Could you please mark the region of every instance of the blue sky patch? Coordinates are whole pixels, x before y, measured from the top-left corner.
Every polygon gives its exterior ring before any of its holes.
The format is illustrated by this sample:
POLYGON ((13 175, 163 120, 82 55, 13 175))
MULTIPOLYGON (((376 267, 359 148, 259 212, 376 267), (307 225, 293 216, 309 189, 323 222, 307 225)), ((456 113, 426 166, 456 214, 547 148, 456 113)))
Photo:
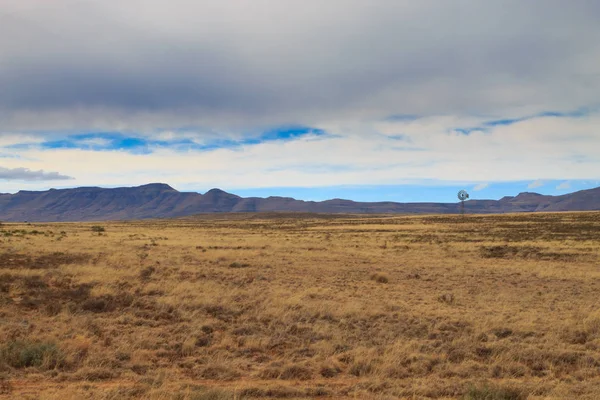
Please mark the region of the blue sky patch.
POLYGON ((297 199, 319 201, 335 198, 339 198, 362 201, 427 202, 443 202, 454 203, 458 202, 456 195, 459 190, 466 189, 472 200, 478 200, 487 199, 498 200, 505 196, 516 196, 522 192, 534 192, 547 195, 561 195, 566 193, 598 187, 600 182, 596 181, 570 180, 568 187, 563 180, 547 180, 543 186, 531 188, 532 181, 493 182, 486 185, 476 182, 448 182, 432 180, 423 180, 419 182, 394 185, 352 185, 306 188, 308 187, 277 187, 246 189, 224 189, 244 197, 254 196, 261 197, 272 196, 293 197, 297 199), (484 189, 476 190, 477 186, 482 186, 484 189))
POLYGON ((188 138, 167 140, 157 140, 150 137, 135 136, 117 132, 101 132, 72 134, 57 140, 51 140, 40 143, 25 143, 6 146, 11 149, 26 149, 39 147, 46 150, 61 149, 75 149, 97 151, 125 151, 136 154, 148 154, 157 148, 166 148, 181 151, 195 150, 200 151, 207 151, 225 148, 234 148, 246 145, 253 145, 276 141, 289 141, 308 136, 321 137, 326 135, 325 130, 301 126, 287 126, 271 129, 255 135, 243 137, 239 139, 229 138, 213 138, 204 142, 196 141, 188 138))
POLYGON ((516 118, 511 118, 497 119, 485 121, 479 126, 454 128, 451 131, 460 133, 467 136, 474 132, 487 132, 491 128, 499 126, 507 126, 532 119, 553 117, 560 118, 580 118, 589 115, 591 111, 588 109, 579 109, 571 112, 565 112, 547 111, 532 115, 516 118))
POLYGON ((502 119, 487 121, 483 123, 483 126, 488 127, 501 126, 505 126, 512 125, 512 124, 524 121, 535 117, 524 117, 522 118, 506 119, 502 119))

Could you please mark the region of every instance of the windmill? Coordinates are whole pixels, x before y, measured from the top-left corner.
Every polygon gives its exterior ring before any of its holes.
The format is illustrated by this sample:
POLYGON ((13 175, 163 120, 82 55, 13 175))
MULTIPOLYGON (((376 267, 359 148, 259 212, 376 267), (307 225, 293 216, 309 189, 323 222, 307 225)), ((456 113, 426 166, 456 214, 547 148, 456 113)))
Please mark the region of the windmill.
POLYGON ((465 206, 464 202, 469 198, 469 195, 466 190, 460 190, 457 196, 458 198, 461 202, 461 215, 464 215, 464 210, 465 206))

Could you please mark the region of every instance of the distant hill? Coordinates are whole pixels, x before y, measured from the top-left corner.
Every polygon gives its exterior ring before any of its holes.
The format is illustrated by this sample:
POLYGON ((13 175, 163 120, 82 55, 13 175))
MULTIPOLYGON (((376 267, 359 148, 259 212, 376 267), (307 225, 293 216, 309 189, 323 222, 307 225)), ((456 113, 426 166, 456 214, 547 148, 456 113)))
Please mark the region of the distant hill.
MULTIPOLYGON (((460 203, 406 203, 384 202, 355 202, 350 200, 336 199, 319 202, 298 200, 285 197, 245 198, 217 189, 213 189, 204 194, 192 192, 179 192, 166 184, 155 183, 136 187, 111 188, 87 187, 42 191, 20 191, 15 194, 0 194, 0 221, 85 221, 118 220, 179 217, 202 213, 247 212, 295 212, 330 213, 459 213, 460 203)), ((465 207, 468 213, 487 213, 573 211, 600 210, 600 187, 559 196, 548 196, 535 193, 521 193, 514 197, 505 197, 499 200, 468 200, 465 207)))

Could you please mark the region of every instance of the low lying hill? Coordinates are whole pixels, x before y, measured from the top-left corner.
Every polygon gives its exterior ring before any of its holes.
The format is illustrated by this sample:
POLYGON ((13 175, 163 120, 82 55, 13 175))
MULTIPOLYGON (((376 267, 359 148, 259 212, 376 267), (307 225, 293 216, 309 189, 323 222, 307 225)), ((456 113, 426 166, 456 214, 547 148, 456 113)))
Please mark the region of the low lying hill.
MULTIPOLYGON (((322 213, 435 213, 440 214, 457 213, 461 210, 459 203, 406 203, 384 202, 357 202, 349 200, 335 199, 320 202, 296 200, 292 198, 280 197, 259 198, 255 197, 245 198, 217 189, 213 189, 204 194, 189 192, 179 192, 166 184, 155 183, 136 187, 112 188, 87 187, 42 191, 20 191, 15 194, 0 194, 0 219, 7 221, 82 221, 115 220, 179 217, 202 213, 248 212, 299 212, 322 213)), ((549 211, 577 211, 600 210, 600 187, 559 196, 547 196, 534 193, 522 193, 514 197, 505 197, 499 200, 471 200, 466 202, 467 213, 497 213, 549 211)))

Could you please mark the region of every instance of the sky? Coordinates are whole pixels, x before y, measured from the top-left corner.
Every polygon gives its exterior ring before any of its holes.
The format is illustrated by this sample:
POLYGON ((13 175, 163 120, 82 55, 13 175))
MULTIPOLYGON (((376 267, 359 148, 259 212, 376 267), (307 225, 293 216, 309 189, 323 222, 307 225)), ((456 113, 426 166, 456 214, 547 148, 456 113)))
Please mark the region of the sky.
POLYGON ((368 201, 456 201, 456 191, 465 188, 473 198, 495 199, 525 191, 556 195, 600 186, 600 2, 585 0, 436 0, 251 0, 127 0, 0 0, 0 193, 84 186, 119 187, 164 181, 178 190, 204 192, 215 187, 244 196, 286 196, 309 200, 340 198, 368 201))

